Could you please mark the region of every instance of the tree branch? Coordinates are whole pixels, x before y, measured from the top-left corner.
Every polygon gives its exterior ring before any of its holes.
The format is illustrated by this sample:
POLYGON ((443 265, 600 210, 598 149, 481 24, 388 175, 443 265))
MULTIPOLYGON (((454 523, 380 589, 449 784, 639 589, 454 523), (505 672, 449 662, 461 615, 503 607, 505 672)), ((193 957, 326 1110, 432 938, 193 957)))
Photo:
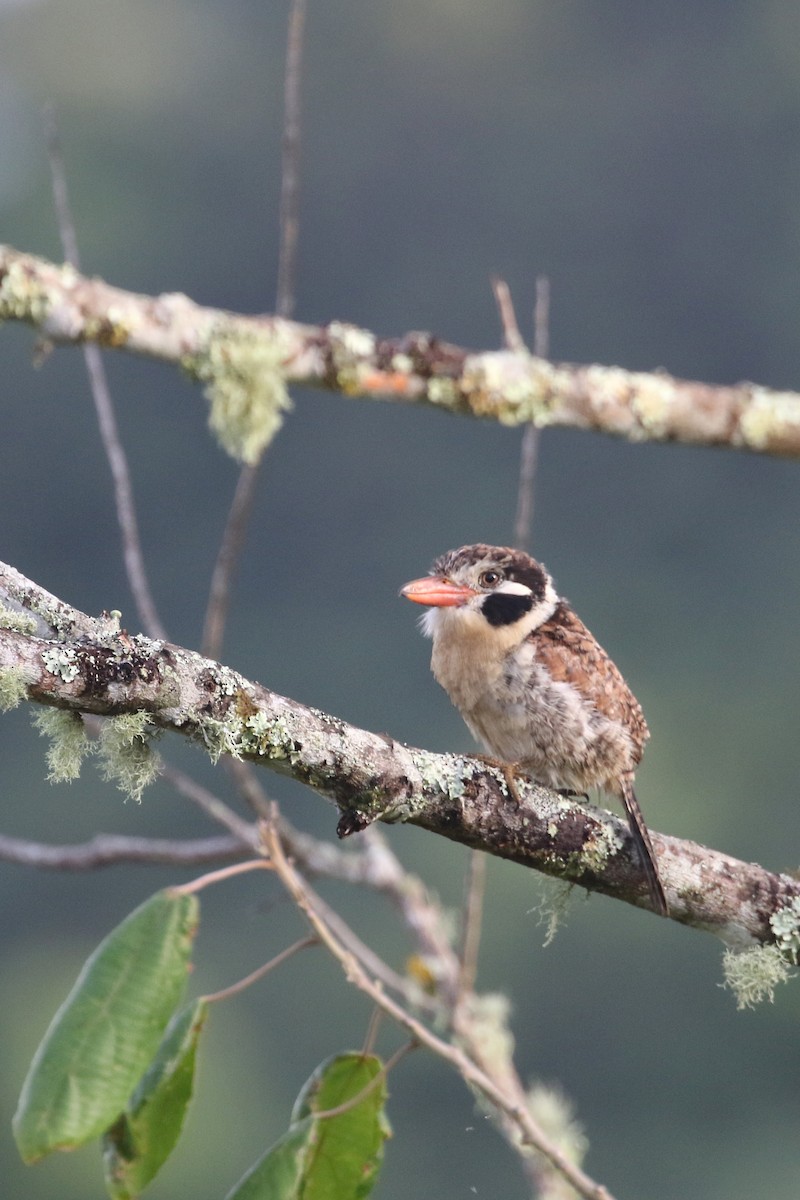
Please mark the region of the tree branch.
POLYGON ((587 1200, 614 1200, 608 1190, 584 1173, 545 1133, 530 1111, 523 1091, 515 1086, 508 1086, 508 1079, 493 1074, 492 1056, 488 1055, 487 1064, 477 1061, 459 1045, 444 1040, 384 992, 343 945, 318 908, 318 899, 285 856, 274 824, 265 828, 265 842, 272 866, 324 945, 340 963, 348 980, 366 994, 383 1011, 409 1032, 414 1040, 454 1067, 468 1085, 485 1098, 497 1113, 501 1124, 512 1130, 509 1141, 541 1155, 587 1200))
POLYGON ((166 839, 99 834, 85 843, 66 845, 47 844, 0 835, 0 860, 48 870, 84 871, 125 863, 137 863, 193 866, 228 859, 235 859, 252 853, 252 847, 233 836, 222 836, 191 840, 166 839))
MULTIPOLYGON (((214 760, 226 753, 292 776, 338 806, 340 837, 359 831, 374 821, 407 822, 450 839, 645 908, 651 903, 626 823, 604 810, 579 804, 535 784, 520 781, 521 805, 510 795, 501 772, 467 756, 434 754, 393 741, 277 694, 222 665, 176 645, 126 633, 107 616, 95 620, 62 603, 12 569, 0 564, 0 599, 7 594, 51 625, 57 612, 57 640, 0 627, 0 678, 35 702, 79 712, 108 716, 146 712, 153 728, 176 731, 202 744, 214 760)), ((777 943, 770 918, 800 909, 800 882, 685 840, 652 834, 673 920, 712 932, 732 947, 777 943)))
MULTIPOLYGON (((670 441, 731 447, 791 457, 800 456, 800 393, 776 392, 749 382, 725 387, 679 380, 663 372, 631 372, 615 367, 550 363, 523 350, 474 352, 447 344, 426 333, 411 333, 399 338, 381 338, 367 330, 339 322, 316 327, 273 316, 241 316, 197 305, 180 293, 151 297, 128 292, 33 256, 0 245, 0 319, 27 321, 55 342, 75 344, 88 341, 180 364, 189 374, 215 386, 232 374, 244 391, 264 375, 264 355, 276 358, 282 383, 323 387, 356 397, 389 399, 512 424, 558 425, 598 430, 634 441, 670 441)), ((256 461, 265 443, 260 442, 240 452, 247 461, 256 461)))
MULTIPOLYGON (((132 483, 127 457, 121 441, 115 410, 101 352, 97 345, 87 342, 82 349, 102 442, 111 473, 125 568, 140 620, 149 634, 154 637, 166 637, 166 631, 159 615, 146 570, 132 483)), ((63 251, 69 264, 76 270, 80 269, 78 242, 70 204, 58 127, 53 106, 48 106, 44 112, 55 209, 63 251)))

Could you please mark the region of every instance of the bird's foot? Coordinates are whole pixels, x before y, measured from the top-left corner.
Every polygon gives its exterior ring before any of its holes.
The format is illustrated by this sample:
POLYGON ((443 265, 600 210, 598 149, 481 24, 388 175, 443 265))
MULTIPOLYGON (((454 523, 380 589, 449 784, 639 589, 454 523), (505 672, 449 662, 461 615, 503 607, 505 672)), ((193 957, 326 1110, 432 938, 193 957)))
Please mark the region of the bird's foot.
POLYGON ((558 795, 560 795, 566 798, 575 798, 582 799, 588 802, 590 798, 586 792, 578 792, 573 789, 564 787, 566 788, 558 788, 554 789, 558 795))
POLYGON ((485 754, 476 753, 470 756, 497 770, 502 774, 510 796, 519 809, 524 805, 516 783, 518 777, 524 774, 515 763, 511 763, 485 754))

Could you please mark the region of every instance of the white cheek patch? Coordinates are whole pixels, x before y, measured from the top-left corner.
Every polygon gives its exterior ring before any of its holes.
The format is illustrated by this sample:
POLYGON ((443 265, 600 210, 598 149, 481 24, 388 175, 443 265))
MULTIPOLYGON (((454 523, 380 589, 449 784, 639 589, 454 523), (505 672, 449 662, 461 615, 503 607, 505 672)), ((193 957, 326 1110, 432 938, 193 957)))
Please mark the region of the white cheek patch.
POLYGON ((552 583, 548 581, 543 598, 534 605, 525 619, 525 624, 528 632, 536 629, 551 617, 557 608, 559 600, 552 583))
POLYGON ((516 581, 506 580, 495 589, 495 592, 505 594, 526 596, 531 595, 531 589, 525 585, 516 581))

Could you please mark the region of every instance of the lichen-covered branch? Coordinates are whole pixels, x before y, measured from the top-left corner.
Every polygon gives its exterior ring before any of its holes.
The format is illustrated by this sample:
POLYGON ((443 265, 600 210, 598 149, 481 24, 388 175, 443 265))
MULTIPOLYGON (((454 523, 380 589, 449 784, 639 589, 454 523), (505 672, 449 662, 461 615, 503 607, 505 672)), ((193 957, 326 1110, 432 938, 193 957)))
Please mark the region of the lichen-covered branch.
POLYGON ((447 344, 424 332, 386 339, 364 329, 337 321, 315 327, 275 316, 243 316, 198 305, 182 294, 138 295, 6 246, 0 246, 0 320, 25 320, 56 343, 90 342, 174 362, 203 383, 211 404, 211 425, 226 448, 245 462, 255 462, 278 427, 289 404, 288 384, 324 387, 356 397, 390 399, 513 424, 558 425, 598 430, 635 441, 654 440, 734 447, 784 456, 800 456, 800 393, 776 392, 749 382, 723 387, 676 379, 664 372, 630 372, 617 367, 552 363, 521 348, 478 352, 447 344))
MULTIPOLYGON (((337 805, 340 837, 359 831, 374 821, 407 822, 467 845, 646 908, 649 894, 625 823, 606 811, 576 802, 520 779, 521 804, 510 795, 502 773, 470 757, 435 754, 398 743, 280 695, 191 650, 125 632, 112 617, 94 619, 72 609, 0 563, 0 601, 8 595, 51 628, 53 637, 19 629, 18 613, 9 613, 9 628, 0 608, 0 708, 25 698, 58 709, 116 718, 119 734, 102 739, 108 776, 137 790, 148 771, 141 758, 151 733, 168 729, 192 738, 215 760, 227 753, 294 777, 337 805), (118 765, 108 759, 128 751, 132 761, 118 765)), ((652 834, 673 920, 715 933, 733 948, 770 944, 791 952, 800 947, 800 882, 685 840, 652 834)))

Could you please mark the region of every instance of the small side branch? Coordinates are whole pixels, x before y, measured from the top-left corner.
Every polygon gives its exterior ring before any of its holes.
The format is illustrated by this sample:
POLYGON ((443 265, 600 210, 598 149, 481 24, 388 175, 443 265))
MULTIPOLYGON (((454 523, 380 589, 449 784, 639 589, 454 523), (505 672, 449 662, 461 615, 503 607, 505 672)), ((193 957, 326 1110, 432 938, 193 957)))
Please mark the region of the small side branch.
MULTIPOLYGON (((99 346, 87 340, 83 353, 102 442, 111 473, 126 572, 140 619, 147 632, 153 637, 166 637, 166 632, 158 612, 149 582, 142 548, 132 482, 127 457, 121 439, 108 380, 99 346)), ((44 110, 55 209, 63 251, 69 265, 77 271, 80 267, 77 237, 71 210, 58 128, 53 107, 44 110)))
POLYGON ((223 836, 192 840, 164 839, 100 834, 84 843, 67 845, 47 844, 0 835, 0 860, 40 869, 67 871, 86 871, 114 865, 136 863, 156 865, 192 866, 238 858, 252 853, 252 848, 235 837, 223 836))
POLYGON ((567 1158, 544 1132, 530 1112, 524 1098, 513 1089, 508 1090, 459 1046, 448 1042, 434 1033, 422 1022, 385 993, 381 986, 373 980, 342 944, 316 907, 316 900, 301 877, 286 858, 274 823, 265 827, 265 844, 271 865, 289 893, 306 916, 319 940, 339 962, 347 978, 382 1010, 409 1033, 414 1043, 425 1047, 455 1068, 467 1084, 481 1094, 516 1131, 518 1143, 544 1157, 584 1200, 614 1200, 610 1193, 567 1158))

